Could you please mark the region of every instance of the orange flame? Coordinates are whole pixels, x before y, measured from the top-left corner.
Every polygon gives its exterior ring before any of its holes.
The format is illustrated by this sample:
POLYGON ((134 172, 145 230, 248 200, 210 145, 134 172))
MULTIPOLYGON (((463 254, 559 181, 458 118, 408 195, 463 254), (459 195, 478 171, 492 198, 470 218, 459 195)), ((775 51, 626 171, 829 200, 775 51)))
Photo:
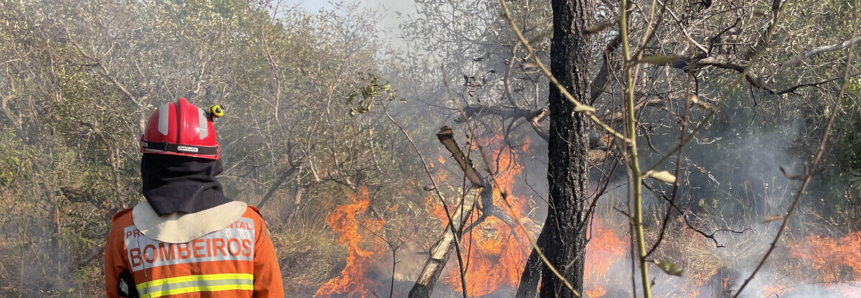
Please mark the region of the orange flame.
POLYGON ((772 297, 776 296, 779 297, 791 291, 792 290, 781 286, 769 285, 764 286, 760 292, 761 292, 761 297, 772 297))
MULTIPOLYGON (((496 217, 488 217, 485 221, 477 226, 469 233, 463 237, 462 247, 468 249, 463 253, 469 256, 465 262, 468 267, 465 278, 467 291, 472 296, 481 296, 494 292, 502 285, 516 285, 519 281, 520 275, 530 252, 530 246, 523 232, 516 224, 511 226, 496 217)), ((505 146, 504 141, 501 135, 487 141, 480 141, 482 146, 492 145, 501 149, 493 153, 491 160, 496 161, 500 172, 495 178, 500 187, 493 189, 493 204, 505 212, 509 211, 502 197, 502 190, 510 194, 514 184, 514 178, 522 172, 523 167, 514 161, 515 157, 505 146)), ((512 208, 510 215, 517 216, 528 227, 532 226, 531 220, 524 216, 523 210, 527 201, 511 196, 507 196, 512 208)), ((459 273, 454 271, 445 278, 445 283, 457 291, 461 291, 459 273)), ((528 149, 528 138, 525 143, 518 151, 528 149)), ((444 225, 448 220, 443 220, 444 225)))
POLYGON ((852 269, 856 276, 861 276, 861 245, 861 232, 838 239, 814 235, 807 236, 801 240, 789 244, 791 251, 791 256, 800 259, 810 261, 814 269, 817 270, 821 279, 820 282, 840 282, 840 270, 847 267, 852 269))
MULTIPOLYGON (((466 287, 470 296, 479 297, 495 292, 501 287, 516 287, 531 248, 522 229, 516 225, 511 225, 496 217, 489 217, 462 237, 461 248, 467 268, 465 275, 466 287)), ((815 235, 806 237, 789 245, 789 256, 797 260, 803 260, 828 291, 839 293, 844 297, 861 297, 861 249, 861 232, 840 238, 833 238, 815 235), (831 285, 827 283, 843 283, 831 285)), ((584 282, 587 286, 584 292, 589 297, 597 298, 607 295, 605 288, 613 290, 614 286, 621 286, 619 278, 607 274, 625 260, 630 242, 628 237, 615 231, 613 224, 596 215, 590 226, 590 240, 587 246, 584 282)), ((494 163, 491 170, 497 172, 496 181, 499 185, 493 189, 493 205, 524 223, 528 230, 533 231, 535 227, 530 218, 527 200, 512 191, 515 187, 515 179, 525 168, 515 160, 522 154, 526 154, 529 146, 528 140, 519 148, 510 147, 501 136, 477 140, 469 144, 474 150, 476 144, 495 149, 486 156, 494 163), (502 191, 508 194, 506 198, 511 205, 510 210, 503 201, 502 191)), ((362 268, 377 258, 373 253, 359 249, 361 240, 338 240, 347 244, 350 254, 347 267, 341 277, 332 280, 317 293, 322 294, 324 288, 347 287, 351 291, 329 292, 361 296, 369 293, 364 287, 373 282, 361 278, 362 268)), ((698 270, 686 271, 683 284, 676 287, 677 293, 668 297, 705 297, 701 293, 716 275, 721 263, 707 264, 696 263, 698 270)), ((687 247, 708 251, 713 244, 691 229, 681 229, 679 237, 686 240, 687 247)), ((461 291, 459 267, 454 257, 447 266, 449 270, 441 280, 455 291, 461 291)), ((793 286, 776 283, 761 288, 759 294, 763 297, 781 296, 793 292, 793 286)), ((448 221, 444 209, 429 196, 425 207, 445 226, 448 221)), ((364 212, 368 202, 353 198, 357 204, 338 207, 359 206, 350 211, 354 222, 358 221, 355 215, 364 212)), ((438 169, 434 175, 440 185, 446 184, 449 173, 438 169)), ((721 278, 710 284, 730 291, 729 278, 721 278)), ((353 228, 347 232, 359 235, 354 223, 345 225, 353 228)), ((335 225, 331 215, 329 221, 333 229, 344 235, 335 225)), ((481 213, 477 207, 470 220, 478 218, 481 213)), ((438 160, 440 165, 446 164, 442 154, 438 160)), ((382 227, 382 222, 377 222, 376 229, 382 227)), ((381 245, 376 251, 386 251, 381 245)), ((679 222, 684 223, 683 217, 678 217, 679 222)))
MULTIPOLYGON (((861 236, 861 231, 836 239, 831 237, 816 235, 810 235, 798 241, 794 241, 789 244, 790 256, 797 259, 808 261, 815 274, 806 275, 814 277, 816 282, 825 283, 825 289, 842 297, 861 297, 861 289, 858 282, 861 275, 861 236), (853 272, 855 276, 849 276, 848 268, 853 272)), ((776 291, 784 293, 792 292, 791 287, 776 291)))
POLYGON ((340 235, 337 242, 347 248, 348 254, 346 261, 346 266, 338 277, 332 279, 318 289, 315 297, 336 295, 348 297, 366 297, 370 295, 369 286, 378 285, 377 282, 364 277, 365 268, 374 263, 377 259, 380 251, 386 250, 378 239, 367 234, 380 230, 385 222, 378 220, 359 217, 369 208, 368 189, 362 188, 359 192, 349 196, 355 203, 337 207, 328 217, 327 222, 331 229, 340 235))
MULTIPOLYGON (((471 296, 482 296, 494 292, 501 286, 515 287, 519 282, 520 276, 531 249, 523 230, 516 225, 511 225, 495 217, 489 217, 463 237, 464 255, 469 257, 464 261, 468 267, 465 278, 467 290, 471 296)), ((503 200, 502 191, 512 194, 516 177, 522 173, 524 167, 516 162, 517 154, 526 152, 529 147, 529 139, 518 149, 508 148, 502 137, 498 136, 487 141, 483 140, 479 142, 484 146, 493 146, 499 149, 491 153, 489 157, 495 164, 493 169, 499 172, 495 179, 499 186, 493 190, 493 201, 494 205, 520 219, 529 230, 535 226, 525 212, 527 201, 514 195, 507 195, 507 199, 512 206, 510 211, 503 200)), ((606 279, 606 273, 613 263, 620 261, 625 254, 627 237, 620 237, 611 229, 605 228, 601 219, 597 218, 593 221, 592 238, 587 246, 586 280, 601 278, 606 279)), ((453 268, 445 278, 445 283, 460 293, 460 278, 456 264, 452 263, 449 268, 453 268)), ((606 294, 606 290, 600 286, 598 282, 592 282, 586 292, 591 297, 600 297, 606 294)), ((444 226, 447 221, 442 206, 429 206, 432 214, 441 220, 444 226)), ((477 218, 480 210, 472 218, 477 218)))
POLYGON ((588 289, 584 292, 586 293, 586 297, 594 298, 598 298, 602 297, 606 294, 606 290, 601 287, 601 286, 597 284, 593 284, 591 288, 592 289, 588 289))
POLYGON ((625 253, 627 247, 628 237, 618 238, 613 230, 604 227, 603 219, 599 217, 595 217, 592 222, 591 233, 591 239, 587 245, 586 252, 585 276, 584 280, 587 282, 594 278, 600 278, 607 282, 606 272, 610 269, 611 265, 621 260, 625 253))

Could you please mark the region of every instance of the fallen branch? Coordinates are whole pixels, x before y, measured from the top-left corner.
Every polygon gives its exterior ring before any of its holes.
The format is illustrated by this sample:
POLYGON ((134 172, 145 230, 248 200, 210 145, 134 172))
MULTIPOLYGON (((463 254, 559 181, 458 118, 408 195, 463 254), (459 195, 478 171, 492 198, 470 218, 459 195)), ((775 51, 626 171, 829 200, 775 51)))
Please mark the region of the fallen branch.
MULTIPOLYGON (((431 173, 429 168, 422 155, 415 143, 406 131, 389 113, 383 101, 381 101, 384 113, 389 120, 396 126, 407 139, 417 154, 426 172, 441 203, 449 223, 443 237, 449 243, 448 248, 453 242, 457 257, 459 268, 463 297, 468 298, 465 279, 465 267, 462 254, 460 250, 460 244, 458 239, 460 235, 455 233, 454 221, 444 197, 431 173), (446 237, 446 235, 451 235, 451 237, 446 237)), ((437 263, 439 269, 429 272, 436 275, 431 278, 419 279, 410 292, 409 297, 425 298, 429 297, 445 263, 445 262, 437 263)), ((466 206, 463 206, 466 200, 466 195, 464 194, 460 210, 463 211, 466 206)), ((450 253, 450 249, 445 249, 444 258, 446 261, 450 253)), ((428 263, 432 261, 434 253, 428 263)), ((424 278, 424 269, 422 276, 424 278)), ((468 215, 472 212, 464 214, 468 215)))
POLYGON ((475 169, 474 169, 471 161, 467 159, 465 155, 454 139, 451 128, 447 126, 443 126, 437 134, 437 138, 452 155, 453 157, 458 163, 468 179, 474 184, 474 186, 480 187, 485 185, 475 169))
MULTIPOLYGON (((459 239, 462 234, 463 228, 475 207, 476 191, 481 190, 479 195, 483 196, 488 195, 492 196, 491 188, 481 188, 482 181, 454 139, 452 131, 448 126, 443 126, 437 134, 438 139, 454 157, 467 177, 475 188, 471 188, 472 198, 465 197, 455 209, 454 215, 449 215, 449 222, 443 234, 430 252, 430 256, 426 262, 415 284, 411 290, 408 297, 413 298, 423 298, 430 297, 437 282, 449 258, 453 248, 458 249, 459 261, 462 267, 463 262, 459 252, 459 239)), ((462 291, 466 297, 466 291, 465 272, 461 269, 461 275, 462 291)), ((444 205, 447 215, 449 209, 444 205)))
MULTIPOLYGON (((428 258, 415 284, 411 290, 408 297, 412 298, 423 297, 430 297, 437 282, 449 258, 454 246, 456 246, 455 240, 462 235, 462 228, 466 223, 475 206, 476 196, 477 189, 472 189, 472 198, 467 198, 463 200, 462 205, 455 207, 456 211, 452 216, 452 220, 446 228, 444 232, 432 249, 428 258), (459 231, 455 234, 453 231, 459 231)), ((465 281, 461 282, 465 285, 465 281)))

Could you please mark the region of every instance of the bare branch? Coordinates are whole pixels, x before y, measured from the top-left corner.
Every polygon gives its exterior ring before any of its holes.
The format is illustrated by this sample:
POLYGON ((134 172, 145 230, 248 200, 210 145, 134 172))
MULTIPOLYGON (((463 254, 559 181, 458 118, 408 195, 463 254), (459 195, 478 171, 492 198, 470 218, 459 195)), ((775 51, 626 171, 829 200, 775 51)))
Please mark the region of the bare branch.
POLYGON ((542 63, 529 43, 523 35, 511 16, 510 12, 504 0, 499 0, 505 16, 510 26, 522 43, 527 49, 539 68, 548 78, 553 85, 557 87, 562 95, 575 106, 574 111, 584 113, 596 125, 606 132, 622 140, 626 143, 631 143, 631 139, 628 138, 616 131, 596 117, 594 108, 588 105, 582 103, 573 97, 568 90, 561 85, 556 78, 552 75, 547 67, 542 63))
POLYGON ((803 60, 815 55, 823 53, 835 51, 844 49, 853 45, 861 40, 861 36, 857 36, 845 41, 841 43, 817 47, 804 52, 784 62, 775 72, 773 77, 776 78, 781 75, 783 71, 798 64, 803 60))
MULTIPOLYGON (((754 270, 741 286, 732 298, 737 298, 756 275, 773 252, 784 231, 788 225, 789 220, 794 212, 801 198, 805 192, 815 172, 816 167, 820 161, 824 151, 832 129, 834 121, 839 112, 850 75, 850 71, 853 59, 853 54, 855 47, 855 43, 852 43, 848 52, 846 66, 844 73, 844 78, 837 98, 832 107, 832 113, 829 119, 823 136, 816 154, 806 171, 807 171, 802 184, 787 212, 777 233, 769 248, 754 270)), ((854 23, 852 33, 853 37, 851 40, 857 39, 856 32, 857 29, 854 23)), ((853 19, 857 21, 857 4, 853 12, 853 19)), ((775 0, 776 4, 780 0, 775 0)))
POLYGON ((460 232, 463 225, 471 213, 474 206, 474 200, 468 201, 465 195, 459 205, 461 205, 453 217, 450 212, 447 204, 421 153, 405 129, 391 117, 384 103, 382 103, 383 111, 386 116, 402 133, 407 139, 415 151, 423 165, 426 173, 431 181, 433 188, 441 202, 449 223, 448 224, 446 230, 435 247, 422 272, 419 278, 409 294, 409 298, 423 298, 430 297, 436 281, 439 277, 446 262, 451 252, 451 245, 453 242, 457 256, 461 281, 463 298, 468 298, 465 279, 465 267, 462 254, 460 250, 460 232), (465 211, 469 208, 469 212, 465 211))
MULTIPOLYGON (((545 266, 553 272, 576 297, 581 297, 580 293, 574 289, 573 285, 566 279, 541 251, 535 240, 518 217, 514 216, 513 218, 524 233, 526 237, 533 249, 538 254, 545 266)), ((501 188, 493 171, 491 171, 491 164, 484 152, 484 148, 479 143, 478 147, 480 155, 494 187, 501 188)), ((467 116, 457 101, 449 85, 448 79, 443 68, 443 81, 449 94, 450 98, 464 118, 467 116)), ((513 20, 508 10, 504 0, 500 0, 500 5, 502 6, 511 25, 514 26, 513 20)), ((514 208, 504 195, 502 200, 506 205, 510 213, 514 208)), ((467 122, 469 130, 471 135, 475 135, 475 128, 473 123, 467 122)), ((527 43, 526 47, 532 49, 527 43)))

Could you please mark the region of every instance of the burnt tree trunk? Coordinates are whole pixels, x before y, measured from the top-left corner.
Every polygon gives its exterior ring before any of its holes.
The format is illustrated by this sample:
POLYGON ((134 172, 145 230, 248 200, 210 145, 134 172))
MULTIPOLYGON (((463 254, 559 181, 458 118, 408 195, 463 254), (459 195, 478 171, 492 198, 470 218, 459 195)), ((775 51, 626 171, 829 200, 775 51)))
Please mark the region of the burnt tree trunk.
MULTIPOLYGON (((551 263, 574 287, 578 292, 582 294, 586 236, 586 223, 588 176, 587 158, 588 146, 588 121, 583 114, 574 112, 574 107, 551 82, 549 93, 549 109, 550 113, 548 178, 549 188, 549 210, 538 244, 551 263)), ((553 34, 550 57, 551 72, 566 89, 577 99, 582 101, 588 99, 590 94, 590 76, 589 69, 591 54, 589 38, 584 33, 592 19, 595 7, 593 0, 552 0, 553 20, 553 34)), ((533 297, 539 277, 541 286, 540 297, 576 297, 546 266, 526 265, 525 271, 540 268, 540 272, 524 272, 518 294, 522 297, 533 297)), ((541 262, 537 256, 529 258, 531 262, 541 262)))
MULTIPOLYGON (((528 297, 531 298, 536 297, 538 290, 538 284, 541 277, 542 267, 542 263, 537 253, 534 249, 530 255, 524 268, 516 296, 518 298, 524 298, 528 297)), ((543 249, 546 235, 546 229, 542 229, 542 231, 537 239, 537 245, 543 249)))

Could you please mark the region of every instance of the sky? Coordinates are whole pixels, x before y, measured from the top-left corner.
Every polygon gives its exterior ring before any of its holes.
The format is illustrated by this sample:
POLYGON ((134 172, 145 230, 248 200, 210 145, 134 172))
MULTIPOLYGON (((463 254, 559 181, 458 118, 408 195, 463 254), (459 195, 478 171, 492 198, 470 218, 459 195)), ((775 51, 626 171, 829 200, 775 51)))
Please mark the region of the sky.
MULTIPOLYGON (((383 13, 384 17, 380 25, 380 29, 387 28, 391 28, 395 34, 399 34, 397 28, 400 22, 395 12, 406 14, 411 13, 415 11, 415 2, 412 0, 343 0, 346 2, 351 2, 364 4, 373 8, 377 8, 383 13)), ((329 0, 286 0, 286 5, 297 5, 311 12, 316 12, 323 8, 330 9, 333 7, 329 0)))

